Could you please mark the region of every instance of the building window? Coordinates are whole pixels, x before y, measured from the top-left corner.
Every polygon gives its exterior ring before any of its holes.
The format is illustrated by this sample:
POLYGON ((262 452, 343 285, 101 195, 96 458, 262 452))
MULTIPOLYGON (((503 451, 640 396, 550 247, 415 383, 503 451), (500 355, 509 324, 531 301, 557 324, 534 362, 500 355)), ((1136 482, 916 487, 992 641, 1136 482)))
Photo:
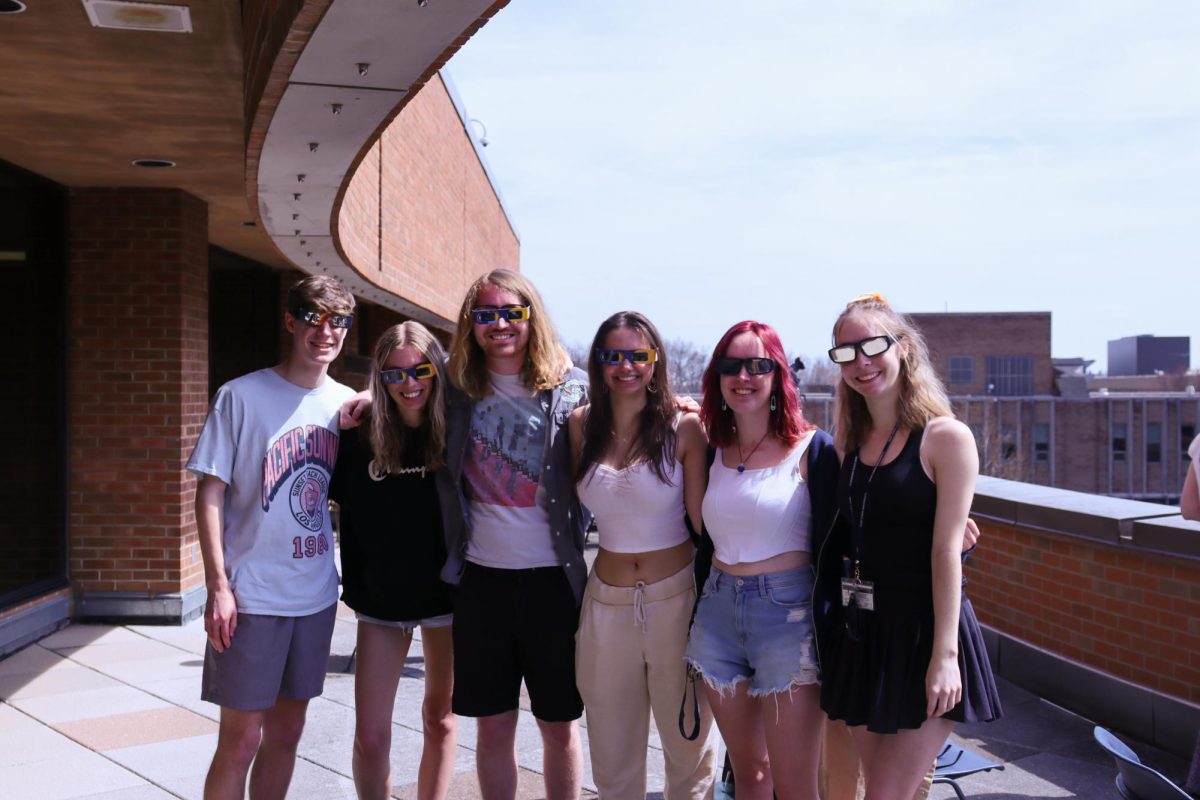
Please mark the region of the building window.
POLYGON ((1049 461, 1050 449, 1050 428, 1048 424, 1044 423, 1035 423, 1033 427, 1033 439, 1034 459, 1038 462, 1045 462, 1049 461))
POLYGON ((1180 433, 1180 443, 1181 458, 1184 462, 1190 460, 1188 449, 1196 434, 1195 424, 1181 424, 1180 433))
POLYGON ((949 356, 948 383, 953 384, 969 384, 974 382, 974 370, 975 360, 973 356, 949 356))
POLYGON ((988 393, 995 396, 1023 396, 1032 394, 1032 356, 988 356, 987 361, 987 375, 988 393))
POLYGON ((1162 424, 1158 422, 1147 423, 1146 434, 1146 459, 1147 463, 1159 463, 1162 459, 1162 424))
POLYGON ((1112 423, 1111 440, 1112 460, 1115 462, 1122 462, 1126 460, 1127 454, 1127 423, 1112 423))

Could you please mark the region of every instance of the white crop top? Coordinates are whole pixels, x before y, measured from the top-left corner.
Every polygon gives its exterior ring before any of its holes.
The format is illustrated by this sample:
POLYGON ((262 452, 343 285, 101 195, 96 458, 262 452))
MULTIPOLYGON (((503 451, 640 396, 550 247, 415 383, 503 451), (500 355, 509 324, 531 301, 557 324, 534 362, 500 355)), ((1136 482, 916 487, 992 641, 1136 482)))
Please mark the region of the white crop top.
POLYGON ((716 450, 702 507, 703 520, 715 544, 715 558, 726 564, 753 563, 792 551, 809 552, 811 532, 811 501, 806 483, 800 471, 800 463, 812 438, 810 431, 780 464, 760 469, 747 468, 743 473, 723 465, 721 448, 716 450))
POLYGON ((620 469, 597 463, 577 485, 577 493, 582 503, 595 516, 601 548, 611 552, 622 553, 640 553, 670 548, 688 540, 689 535, 684 519, 683 479, 681 464, 671 458, 670 484, 662 482, 647 461, 620 469))

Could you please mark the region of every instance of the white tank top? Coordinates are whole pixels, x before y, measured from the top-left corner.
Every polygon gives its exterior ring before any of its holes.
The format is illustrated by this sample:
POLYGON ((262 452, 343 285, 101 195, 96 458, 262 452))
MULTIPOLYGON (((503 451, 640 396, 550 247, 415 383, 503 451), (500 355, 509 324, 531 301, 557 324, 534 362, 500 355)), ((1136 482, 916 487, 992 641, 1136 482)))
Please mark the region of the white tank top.
POLYGON ((647 461, 620 469, 597 463, 576 486, 580 501, 595 515, 600 547, 611 552, 622 553, 640 553, 670 548, 688 540, 689 534, 684 520, 683 479, 681 464, 671 458, 669 475, 672 484, 662 482, 647 461))
POLYGON ((703 520, 715 544, 715 557, 725 564, 752 563, 793 551, 810 552, 811 501, 806 483, 800 471, 800 463, 813 436, 812 431, 804 436, 790 454, 779 465, 740 472, 722 464, 722 451, 719 447, 709 473, 709 481, 702 507, 703 520))

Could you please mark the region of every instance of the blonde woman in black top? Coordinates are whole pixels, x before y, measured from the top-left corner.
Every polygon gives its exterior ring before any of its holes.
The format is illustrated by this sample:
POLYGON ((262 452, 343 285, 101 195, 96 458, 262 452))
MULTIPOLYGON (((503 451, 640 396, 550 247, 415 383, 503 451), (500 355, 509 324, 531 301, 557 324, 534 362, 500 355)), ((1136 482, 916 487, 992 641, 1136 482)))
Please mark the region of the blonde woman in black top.
POLYGON ((417 797, 427 800, 445 797, 452 773, 456 744, 456 719, 451 710, 452 675, 451 610, 449 588, 438 576, 447 557, 433 473, 444 464, 444 428, 442 371, 444 349, 426 328, 412 321, 387 329, 375 347, 370 383, 372 397, 388 399, 374 404, 369 425, 344 431, 330 495, 341 507, 341 550, 344 602, 356 611, 358 626, 355 677, 356 725, 353 758, 354 779, 359 798, 391 797, 390 756, 392 713, 398 685, 416 626, 420 626, 425 678, 423 713, 424 745, 418 776, 417 797))

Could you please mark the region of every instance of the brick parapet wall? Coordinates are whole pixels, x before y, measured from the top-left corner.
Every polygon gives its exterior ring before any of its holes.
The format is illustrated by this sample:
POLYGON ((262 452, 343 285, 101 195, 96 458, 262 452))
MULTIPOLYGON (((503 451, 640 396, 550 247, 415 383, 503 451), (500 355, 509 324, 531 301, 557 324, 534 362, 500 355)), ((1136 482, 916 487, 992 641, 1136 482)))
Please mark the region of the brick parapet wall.
POLYGON ((178 190, 136 189, 80 189, 72 192, 70 203, 70 327, 69 412, 71 417, 69 527, 71 577, 78 592, 179 593, 201 585, 203 577, 193 506, 194 480, 182 469, 207 414, 208 342, 208 247, 206 203, 178 190))
MULTIPOLYGON (((980 495, 972 513, 984 531, 980 548, 967 564, 968 593, 981 621, 1001 632, 1081 664, 1150 689, 1193 703, 1200 703, 1200 555, 1181 551, 1200 551, 1200 529, 1192 531, 1186 523, 1173 523, 1181 529, 1172 533, 1184 546, 1175 554, 1168 549, 1135 546, 1113 534, 1111 543, 1087 535, 1088 522, 1074 530, 1048 530, 1046 525, 991 519, 980 514, 980 495)), ((1081 495, 1066 493, 1039 501, 1038 514, 1056 514, 1054 506, 1066 498, 1066 505, 1074 504, 1081 495)), ((1113 530, 1131 528, 1132 522, 1111 520, 1113 530)), ((1153 513, 1151 504, 1133 503, 1145 513, 1153 513)), ((1028 485, 999 482, 1026 490, 1028 485)), ((1133 502, 1104 499, 1108 503, 1133 502)), ((1157 507, 1169 515, 1170 508, 1157 507)))

